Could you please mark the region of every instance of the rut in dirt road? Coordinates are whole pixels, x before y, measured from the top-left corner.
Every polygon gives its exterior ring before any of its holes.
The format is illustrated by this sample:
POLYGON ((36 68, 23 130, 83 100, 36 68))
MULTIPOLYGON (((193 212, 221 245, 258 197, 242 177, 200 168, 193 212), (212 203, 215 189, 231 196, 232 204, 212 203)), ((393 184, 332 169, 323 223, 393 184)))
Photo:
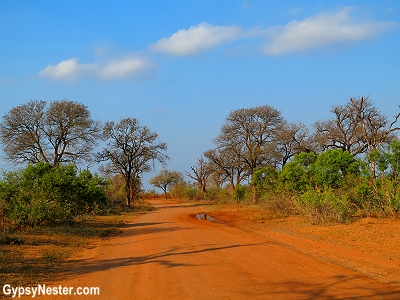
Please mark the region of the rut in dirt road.
POLYGON ((337 265, 300 252, 270 239, 260 237, 245 231, 215 222, 197 219, 195 215, 207 209, 203 206, 168 202, 161 200, 152 200, 155 210, 124 226, 119 237, 108 240, 105 244, 84 253, 62 285, 67 286, 98 286, 101 290, 101 296, 91 296, 97 299, 400 299, 400 293, 395 286, 378 282, 337 265))

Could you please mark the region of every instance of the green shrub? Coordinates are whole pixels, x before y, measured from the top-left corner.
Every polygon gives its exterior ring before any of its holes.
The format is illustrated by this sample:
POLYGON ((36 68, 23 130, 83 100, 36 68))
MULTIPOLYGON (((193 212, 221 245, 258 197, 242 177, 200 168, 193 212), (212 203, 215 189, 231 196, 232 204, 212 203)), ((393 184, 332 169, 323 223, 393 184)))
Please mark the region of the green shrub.
POLYGON ((190 186, 186 186, 185 190, 186 196, 187 196, 189 200, 203 200, 204 198, 204 196, 201 190, 197 187, 190 186))
POLYGON ((76 167, 72 165, 53 167, 48 164, 42 163, 37 163, 17 172, 9 172, 3 175, 3 180, 0 186, 0 196, 6 203, 6 210, 7 218, 16 224, 23 227, 28 226, 35 226, 72 220, 76 216, 84 214, 98 206, 105 206, 107 202, 104 190, 105 185, 105 181, 96 175, 92 175, 87 169, 78 173, 76 167))
POLYGON ((330 191, 321 192, 310 190, 296 198, 295 204, 299 212, 308 217, 314 224, 333 223, 347 223, 350 219, 352 210, 350 204, 347 199, 343 197, 339 197, 330 191))
POLYGON ((235 197, 237 201, 243 201, 245 199, 246 191, 246 187, 243 186, 239 184, 239 185, 236 186, 235 193, 235 197))

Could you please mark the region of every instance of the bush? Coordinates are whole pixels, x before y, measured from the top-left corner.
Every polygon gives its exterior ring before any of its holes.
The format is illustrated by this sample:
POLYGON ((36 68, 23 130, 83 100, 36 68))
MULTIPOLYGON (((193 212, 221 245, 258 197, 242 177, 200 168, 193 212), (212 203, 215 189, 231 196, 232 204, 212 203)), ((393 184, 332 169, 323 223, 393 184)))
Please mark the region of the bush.
POLYGON ((177 184, 171 187, 170 194, 172 198, 176 198, 182 200, 186 195, 186 188, 184 184, 177 184))
POLYGON ((295 214, 295 206, 292 197, 288 195, 281 193, 271 193, 267 194, 264 194, 260 202, 261 205, 266 212, 263 219, 270 219, 281 218, 289 216, 295 214))
POLYGON ((243 186, 239 184, 239 185, 236 186, 235 193, 235 197, 237 201, 243 201, 245 199, 246 191, 246 187, 243 186))
POLYGON ((72 165, 53 167, 48 164, 42 163, 38 163, 34 165, 30 165, 24 170, 15 171, 4 174, 3 179, 0 185, 0 196, 6 203, 6 212, 7 218, 16 224, 22 227, 29 226, 36 226, 72 220, 76 216, 82 215, 99 206, 105 206, 107 202, 104 190, 105 184, 104 180, 86 170, 78 173, 76 167, 72 165))
POLYGON ((312 152, 309 153, 303 152, 298 154, 293 157, 293 160, 285 165, 279 175, 279 180, 284 186, 287 190, 294 192, 299 192, 301 193, 306 191, 313 186, 312 178, 310 172, 310 168, 317 158, 316 154, 312 152))
POLYGON ((204 196, 201 190, 197 187, 190 186, 186 186, 185 189, 185 193, 189 200, 203 200, 204 198, 204 196))
POLYGON ((336 223, 347 223, 350 219, 352 210, 349 201, 343 197, 339 197, 330 191, 321 192, 310 190, 299 196, 295 199, 295 204, 299 212, 306 216, 310 219, 313 224, 336 223))

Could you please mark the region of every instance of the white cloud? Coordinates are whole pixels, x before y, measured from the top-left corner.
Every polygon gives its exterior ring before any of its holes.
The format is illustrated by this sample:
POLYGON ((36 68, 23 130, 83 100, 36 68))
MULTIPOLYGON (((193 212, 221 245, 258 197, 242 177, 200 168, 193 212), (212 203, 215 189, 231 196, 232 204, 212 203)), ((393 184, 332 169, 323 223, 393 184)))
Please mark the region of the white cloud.
POLYGON ((57 80, 58 79, 63 79, 72 80, 84 75, 89 75, 95 72, 96 68, 96 64, 79 64, 78 59, 76 58, 70 58, 72 59, 62 61, 56 65, 50 65, 38 73, 38 77, 46 77, 57 80))
POLYGON ((153 69, 153 65, 143 58, 140 58, 133 55, 107 62, 87 64, 79 64, 78 59, 72 58, 68 60, 62 61, 56 65, 50 65, 37 74, 38 77, 44 77, 56 80, 75 80, 81 77, 94 77, 100 79, 107 80, 120 79, 130 77, 138 77, 147 76, 150 70, 153 69))
POLYGON ((152 68, 152 65, 147 61, 141 58, 132 57, 128 57, 123 59, 117 60, 109 63, 102 68, 98 74, 98 77, 104 79, 118 79, 123 78, 143 75, 152 68))
POLYGON ((173 55, 180 56, 195 55, 218 46, 224 42, 234 40, 240 38, 241 34, 241 30, 240 27, 234 26, 214 26, 205 22, 204 22, 196 26, 192 26, 186 30, 180 30, 174 33, 171 37, 163 38, 150 46, 150 50, 157 52, 164 52, 173 55))
POLYGON ((276 55, 301 51, 305 51, 336 43, 357 41, 373 37, 384 31, 394 27, 397 23, 393 22, 379 22, 375 21, 359 22, 355 22, 349 17, 349 13, 352 11, 352 7, 346 7, 334 13, 322 13, 308 18, 302 21, 292 21, 283 26, 279 26, 268 28, 265 32, 270 39, 265 48, 265 53, 271 55, 276 55))

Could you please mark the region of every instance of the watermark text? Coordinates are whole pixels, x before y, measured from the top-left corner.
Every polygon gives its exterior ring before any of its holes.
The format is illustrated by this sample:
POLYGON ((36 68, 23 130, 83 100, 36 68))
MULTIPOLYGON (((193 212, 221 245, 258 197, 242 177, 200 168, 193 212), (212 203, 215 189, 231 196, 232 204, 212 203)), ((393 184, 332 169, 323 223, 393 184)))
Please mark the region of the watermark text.
POLYGON ((12 286, 9 284, 4 284, 2 290, 4 295, 10 296, 13 298, 19 298, 23 296, 30 296, 34 298, 41 295, 75 295, 79 296, 92 295, 100 295, 100 287, 68 287, 60 285, 58 286, 47 286, 44 284, 39 284, 36 286, 25 286, 27 287, 12 286))

